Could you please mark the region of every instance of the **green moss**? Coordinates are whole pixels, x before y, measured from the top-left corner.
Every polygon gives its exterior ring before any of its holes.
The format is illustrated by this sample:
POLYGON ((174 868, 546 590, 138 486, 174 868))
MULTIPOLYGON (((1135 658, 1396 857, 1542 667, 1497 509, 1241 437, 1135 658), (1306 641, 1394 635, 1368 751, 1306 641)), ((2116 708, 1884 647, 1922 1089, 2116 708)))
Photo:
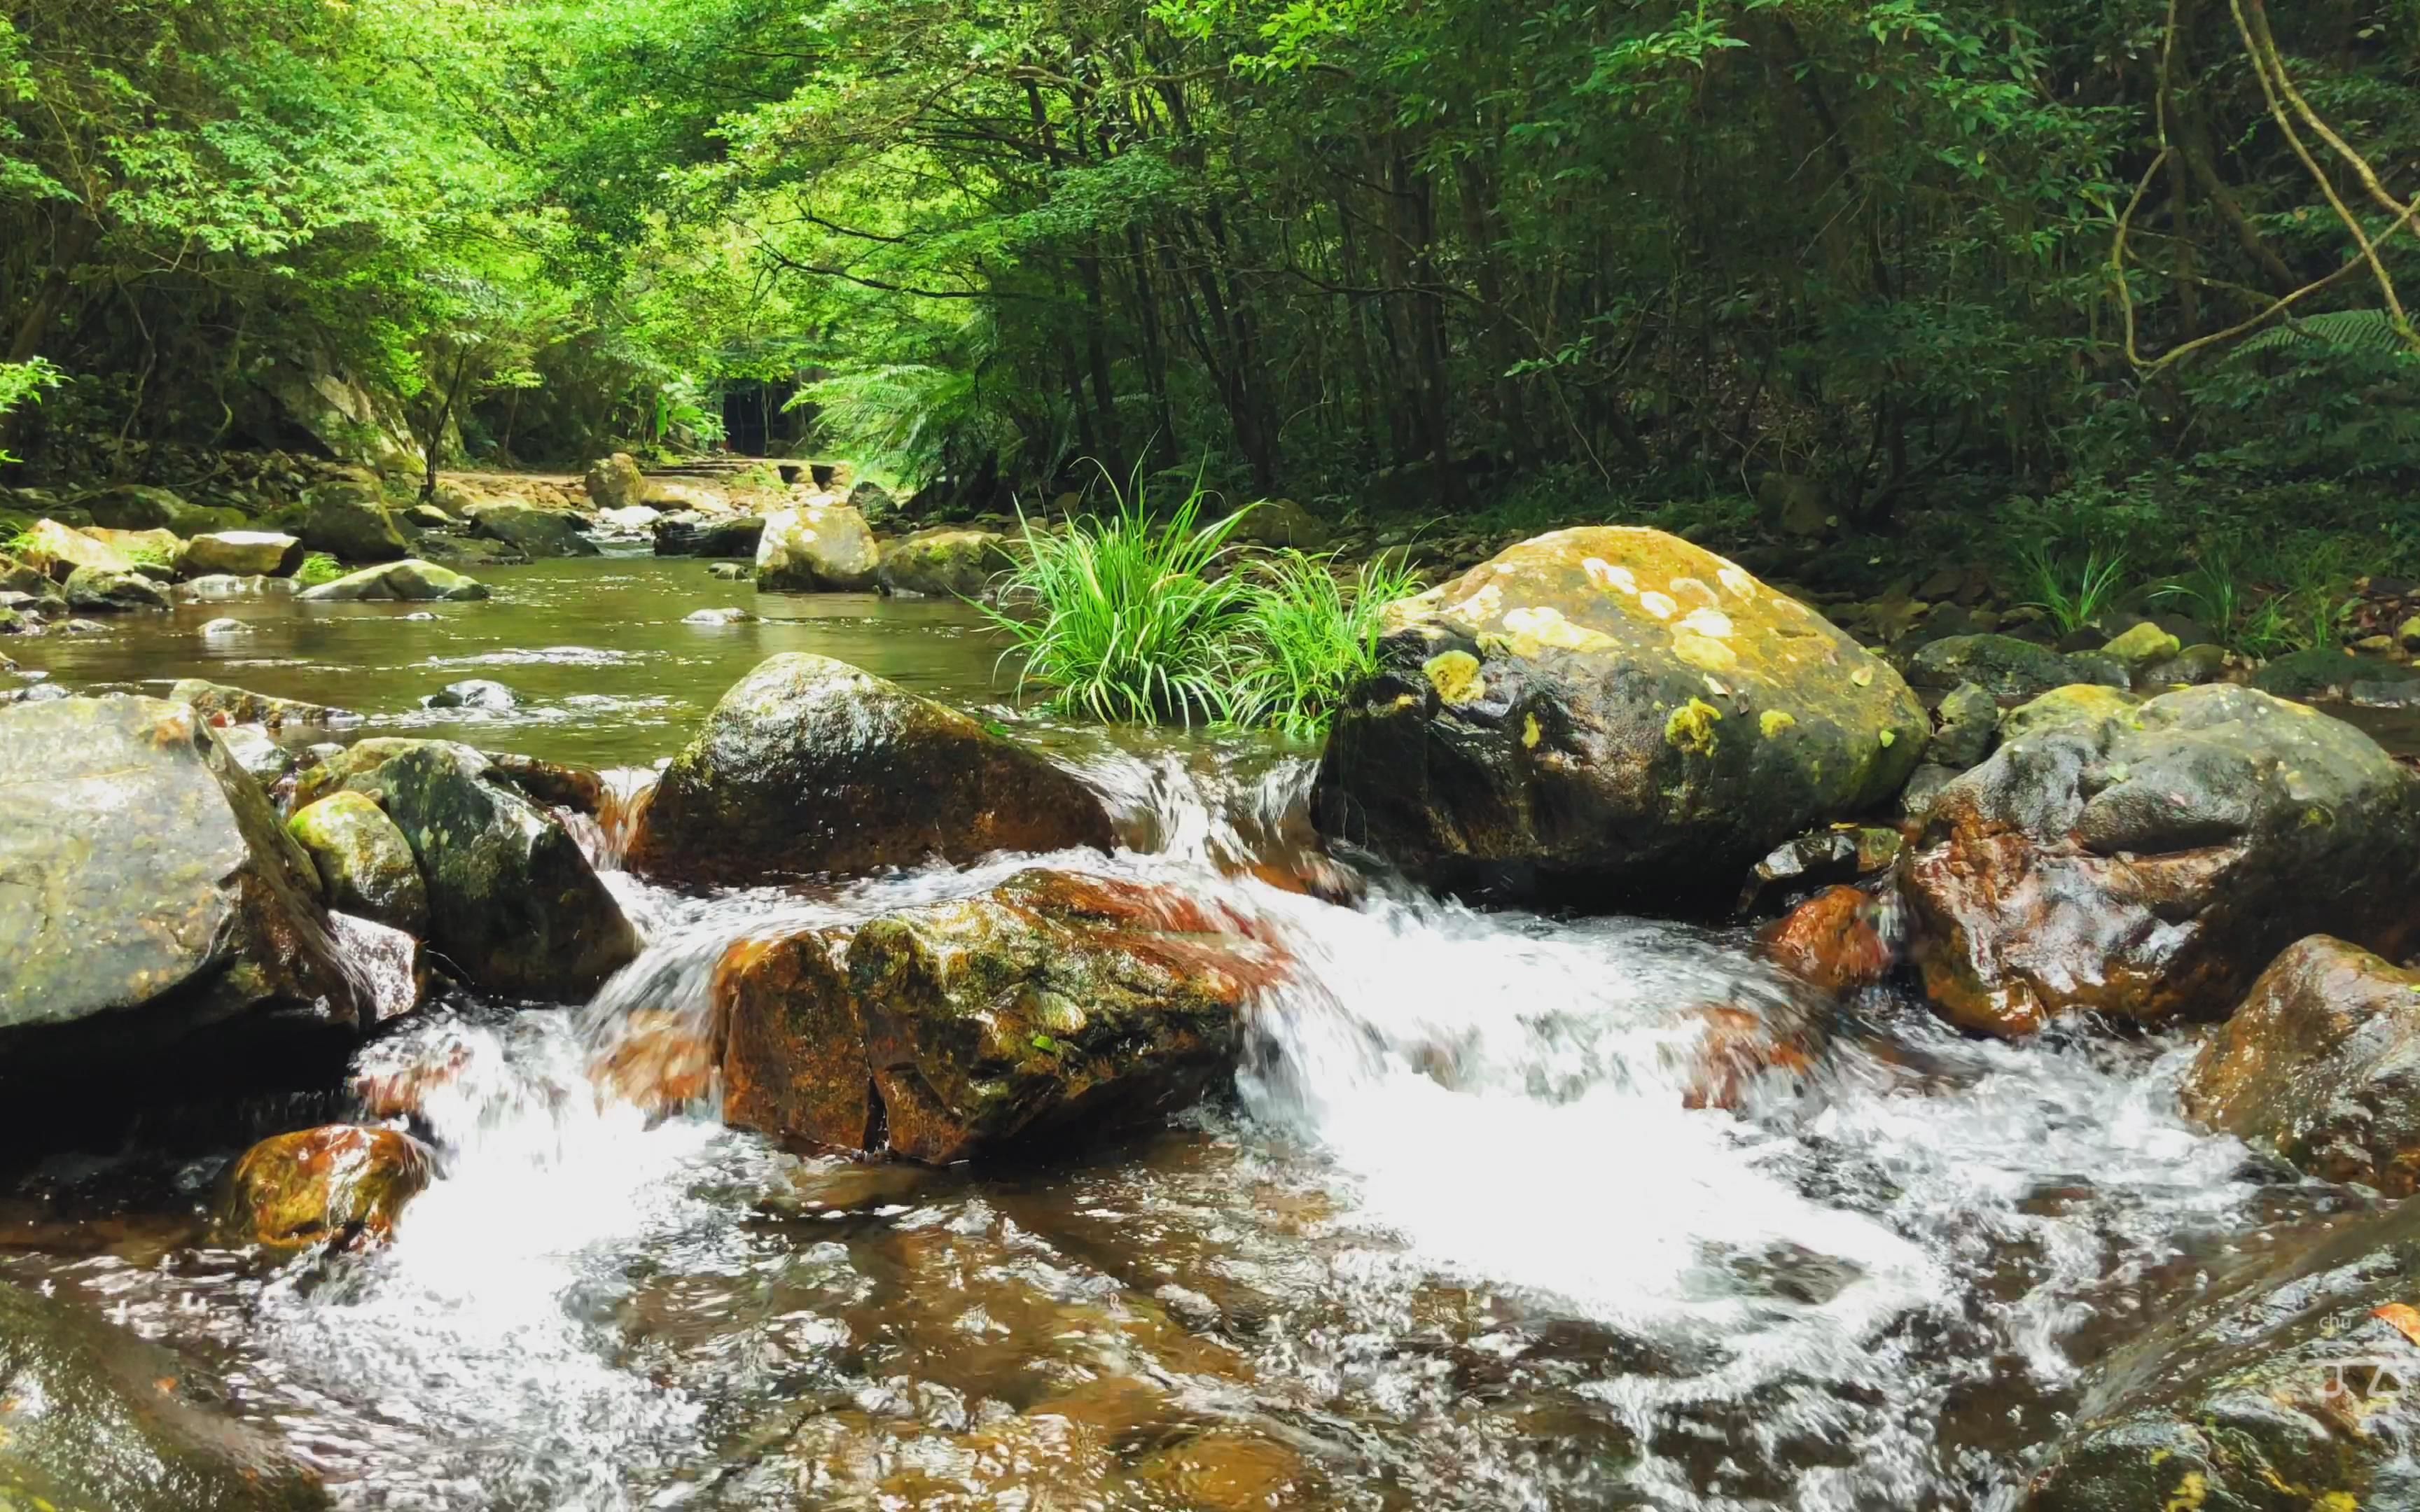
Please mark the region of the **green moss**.
POLYGON ((334 556, 321 552, 310 552, 296 574, 296 579, 302 587, 313 587, 335 580, 345 576, 345 569, 334 556))

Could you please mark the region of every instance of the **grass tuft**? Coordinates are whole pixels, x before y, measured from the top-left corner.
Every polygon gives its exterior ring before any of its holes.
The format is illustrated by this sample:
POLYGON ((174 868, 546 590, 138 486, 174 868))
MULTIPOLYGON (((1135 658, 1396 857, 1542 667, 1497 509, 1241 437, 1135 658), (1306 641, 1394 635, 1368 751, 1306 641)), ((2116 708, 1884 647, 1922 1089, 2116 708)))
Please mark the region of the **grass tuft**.
POLYGON ((1377 652, 1385 606, 1418 590, 1419 580, 1408 567, 1384 559, 1362 563, 1349 579, 1338 578, 1332 553, 1314 556, 1289 549, 1249 563, 1254 592, 1247 625, 1250 668, 1236 688, 1233 713, 1238 722, 1266 724, 1297 740, 1317 738, 1354 684, 1377 671, 1377 652))

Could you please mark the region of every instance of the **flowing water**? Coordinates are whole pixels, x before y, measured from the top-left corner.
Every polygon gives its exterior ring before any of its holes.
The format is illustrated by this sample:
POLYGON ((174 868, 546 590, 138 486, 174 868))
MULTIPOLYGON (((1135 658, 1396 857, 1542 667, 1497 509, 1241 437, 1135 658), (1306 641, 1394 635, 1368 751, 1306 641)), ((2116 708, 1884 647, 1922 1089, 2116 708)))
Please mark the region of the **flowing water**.
MULTIPOLYGON (((639 1026, 696 1021, 721 945, 754 930, 844 919, 988 887, 1033 858, 885 877, 833 891, 676 896, 612 872, 649 946, 587 1006, 442 1005, 365 1050, 364 1072, 426 1082, 420 1115, 442 1165, 384 1252, 276 1266, 202 1244, 191 1215, 229 1150, 135 1179, 136 1159, 54 1161, 0 1209, 0 1273, 80 1296, 223 1368, 242 1405, 323 1470, 344 1506, 365 1508, 2004 1508, 2016 1504, 2031 1450, 2054 1435, 2090 1359, 2281 1234, 2350 1199, 2312 1184, 2277 1183, 2176 1115, 2172 1045, 1969 1043, 1886 993, 1841 1009, 1815 1072, 1754 1080, 1730 1108, 1705 1105, 1707 1005, 1778 1027, 1820 1011, 1732 935, 1647 922, 1470 912, 1376 878, 1350 907, 1267 885, 1250 871, 1296 833, 1306 764, 1265 748, 1058 740, 1126 813, 1127 851, 1051 862, 1177 884, 1263 918, 1297 962, 1292 981, 1258 1001, 1234 1092, 1151 1134, 1029 1167, 937 1172, 787 1155, 694 1107, 660 1120, 599 1090, 589 1071, 639 1026)), ((693 564, 605 561, 493 574, 504 600, 410 622, 394 609, 321 617, 265 609, 240 659, 194 648, 190 626, 155 626, 109 642, 33 642, 63 683, 205 674, 363 709, 370 731, 422 726, 417 696, 456 676, 497 675, 531 697, 521 712, 458 733, 489 747, 634 767, 668 751, 725 685, 774 649, 818 649, 970 702, 991 698, 991 644, 963 609, 861 600, 792 600, 799 619, 702 631, 680 615, 737 596, 693 564)))

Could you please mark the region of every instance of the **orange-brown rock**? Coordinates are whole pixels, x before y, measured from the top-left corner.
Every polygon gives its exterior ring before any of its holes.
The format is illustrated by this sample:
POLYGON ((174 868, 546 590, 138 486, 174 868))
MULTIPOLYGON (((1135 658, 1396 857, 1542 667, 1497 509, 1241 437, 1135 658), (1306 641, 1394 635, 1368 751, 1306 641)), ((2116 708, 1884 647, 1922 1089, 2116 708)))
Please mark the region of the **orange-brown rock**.
POLYGON ((225 1242, 288 1251, 324 1243, 340 1248, 369 1247, 389 1239, 403 1206, 426 1186, 432 1173, 428 1151, 408 1135, 387 1129, 337 1124, 279 1135, 256 1145, 236 1164, 221 1211, 220 1231, 225 1242))
POLYGON ((2186 1113, 2324 1180, 2364 1183, 2400 1197, 2420 1190, 2420 972, 2405 970, 2342 940, 2315 934, 2285 949, 2256 982, 2244 1002, 2205 1045, 2180 1089, 2186 1113))
POLYGON ((1795 1079, 1810 1074, 1824 1041, 1824 1026, 1821 1019, 1799 1005, 1709 1003, 1691 1011, 1703 1026, 1701 1037, 1682 1050, 1685 1076, 1684 1107, 1738 1108, 1752 1088, 1769 1077, 1795 1079))
POLYGON ((710 1015, 684 1009, 647 1008, 634 1011, 616 1024, 590 1059, 589 1075, 603 1100, 636 1105, 653 1118, 665 1118, 709 1096, 715 1088, 719 1050, 710 1015))
POLYGON ((1759 936, 1767 955, 1785 969, 1826 992, 1840 994, 1880 982, 1893 964, 1897 955, 1882 927, 1881 903, 1855 887, 1841 885, 1821 891, 1766 928, 1759 936))
POLYGON ((734 1124, 818 1144, 944 1164, 1081 1129, 1145 1122, 1190 1103, 1231 1069, 1248 1000, 1288 969, 1284 953, 1232 912, 1173 889, 1037 869, 974 898, 906 909, 861 925, 846 941, 845 969, 834 934, 821 931, 735 945, 718 970, 713 996, 723 1037, 724 1117, 734 1124))
POLYGON ((1938 1012, 1964 1028, 2009 1036, 2032 1033, 2055 1015, 2090 1011, 2145 1023, 2226 1015, 2270 960, 2292 941, 2322 930, 2393 954, 2420 929, 2409 882, 2420 869, 2420 786, 2358 729, 2246 687, 2220 685, 2184 688, 2131 707, 2112 700, 2075 707, 2007 741, 1989 760, 1942 788, 1899 872, 1913 921, 1911 950, 1938 1012))

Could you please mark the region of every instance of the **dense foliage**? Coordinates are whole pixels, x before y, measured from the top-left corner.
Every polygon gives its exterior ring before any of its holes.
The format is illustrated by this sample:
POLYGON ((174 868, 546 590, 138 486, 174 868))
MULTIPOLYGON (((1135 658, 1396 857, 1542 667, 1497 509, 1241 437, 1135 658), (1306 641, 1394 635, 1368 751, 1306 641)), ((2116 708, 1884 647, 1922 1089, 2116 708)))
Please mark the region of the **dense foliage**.
POLYGON ((277 385, 333 369, 392 396, 426 450, 575 462, 601 444, 711 439, 725 393, 756 386, 819 417, 818 440, 976 507, 1050 499, 1092 458, 1117 476, 1194 471, 1234 498, 1286 492, 1326 510, 1538 523, 1693 500, 1710 528, 1885 535, 1914 555, 2029 546, 2066 563, 2123 550, 2136 578, 2346 550, 2370 563, 2420 564, 2408 489, 2420 478, 2420 366, 2398 288, 2414 263, 2408 165, 2420 143, 2420 29, 2401 0, 2267 7, 2258 0, 575 0, 498 8, 452 0, 12 0, 0 37, 0 361, 54 363, 65 386, 0 425, 116 438, 260 439, 277 385))

